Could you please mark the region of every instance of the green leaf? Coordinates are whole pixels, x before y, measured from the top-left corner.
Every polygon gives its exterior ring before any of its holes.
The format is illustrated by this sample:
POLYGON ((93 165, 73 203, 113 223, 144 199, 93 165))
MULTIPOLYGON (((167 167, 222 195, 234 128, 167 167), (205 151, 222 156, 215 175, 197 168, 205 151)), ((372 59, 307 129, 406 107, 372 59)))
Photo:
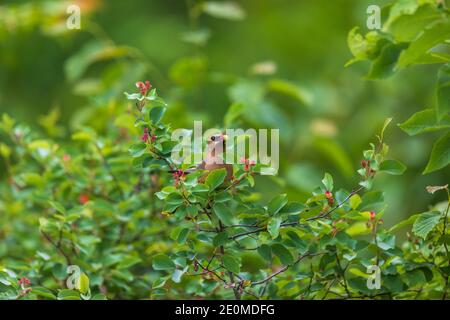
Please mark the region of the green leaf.
POLYGON ((240 272, 240 260, 238 259, 234 256, 226 254, 226 255, 223 256, 223 264, 225 268, 232 272, 236 274, 240 272))
POLYGON ((265 244, 259 246, 257 250, 258 252, 265 260, 270 261, 272 260, 272 252, 271 247, 265 244))
POLYGON ((450 112, 450 64, 446 64, 440 69, 438 73, 437 94, 437 115, 440 120, 446 115, 448 121, 448 116, 450 112))
POLYGON ((156 106, 158 107, 154 107, 151 109, 149 117, 153 124, 158 124, 164 115, 166 111, 166 108, 161 106, 156 106))
POLYGON ((51 208, 53 208, 60 213, 65 214, 66 212, 65 207, 64 209, 63 205, 58 202, 50 201, 47 202, 53 207, 51 208))
POLYGON ((238 3, 230 1, 208 1, 203 3, 202 7, 202 11, 213 17, 218 18, 232 20, 240 20, 244 19, 246 15, 244 10, 240 6, 238 3))
POLYGON ((389 232, 394 232, 404 227, 414 224, 414 223, 420 215, 421 214, 416 214, 409 217, 409 218, 400 222, 389 229, 389 232))
POLYGON ((441 43, 450 38, 450 21, 443 21, 434 24, 429 28, 424 31, 407 49, 402 52, 400 56, 397 64, 397 68, 403 68, 408 66, 414 63, 422 56, 438 44, 441 43))
POLYGON ((277 196, 270 201, 268 205, 268 210, 269 214, 274 215, 280 211, 287 203, 288 201, 287 196, 286 194, 282 194, 277 196))
POLYGON ((224 123, 227 128, 231 127, 235 120, 239 118, 245 109, 243 104, 239 103, 233 103, 229 108, 224 118, 224 123))
POLYGON ((154 256, 152 260, 152 265, 153 269, 158 270, 173 270, 175 269, 175 265, 174 263, 167 255, 163 254, 158 254, 154 256))
POLYGON ((220 169, 217 169, 210 172, 207 177, 205 181, 206 185, 210 186, 209 187, 209 190, 212 191, 214 190, 223 183, 227 174, 225 167, 220 169))
POLYGON ((405 49, 407 45, 403 43, 398 44, 388 44, 384 46, 379 55, 376 59, 374 59, 370 70, 367 76, 367 78, 372 80, 388 78, 395 73, 395 67, 397 63, 400 53, 405 49))
POLYGON ((224 245, 228 242, 228 233, 226 232, 219 232, 213 239, 213 244, 216 248, 217 247, 224 245))
POLYGON ((447 128, 450 128, 450 116, 446 115, 439 121, 437 120, 436 109, 427 109, 418 112, 412 115, 409 119, 402 123, 398 125, 401 129, 411 136, 423 133, 435 131, 447 128))
POLYGON ((124 93, 128 100, 137 100, 142 101, 143 99, 142 95, 139 93, 134 93, 130 94, 126 92, 124 92, 124 93))
POLYGON ((412 230, 415 235, 425 239, 430 231, 432 231, 434 228, 439 222, 441 215, 442 214, 438 211, 431 211, 420 214, 414 222, 412 230))
POLYGON ((281 263, 285 265, 289 265, 293 263, 294 261, 294 259, 291 253, 290 252, 284 245, 276 243, 277 244, 273 244, 271 248, 274 254, 280 259, 281 263))
POLYGON ((77 80, 82 77, 82 76, 92 64, 99 61, 103 61, 128 55, 130 53, 130 49, 124 46, 122 47, 111 45, 107 42, 103 41, 90 41, 83 46, 79 51, 71 55, 69 59, 66 60, 64 67, 65 74, 68 80, 73 81, 77 80))
POLYGON ((353 165, 353 161, 349 156, 344 148, 334 139, 322 137, 316 137, 313 141, 314 146, 321 155, 327 160, 333 163, 340 171, 343 175, 348 177, 352 176, 354 170, 353 165))
POLYGON ((350 197, 349 202, 351 208, 354 209, 358 208, 358 206, 362 203, 362 199, 361 198, 358 194, 355 194, 350 197))
POLYGON ((351 52, 356 59, 357 60, 362 60, 371 59, 375 58, 378 54, 382 46, 386 42, 382 38, 380 34, 374 31, 369 32, 364 36, 358 32, 359 27, 354 27, 349 33, 347 39, 348 46, 351 52))
POLYGON ((190 229, 188 228, 183 228, 179 233, 177 238, 177 242, 180 244, 184 244, 186 241, 189 235, 190 229))
POLYGON ((139 157, 143 155, 146 151, 147 146, 146 145, 146 144, 142 142, 140 143, 134 144, 130 146, 129 151, 133 158, 134 157, 139 157))
POLYGON ((331 192, 332 191, 334 186, 333 182, 333 178, 332 177, 329 173, 325 173, 325 175, 322 181, 323 185, 325 186, 326 190, 331 192))
POLYGON ((117 266, 117 269, 125 269, 129 268, 134 265, 141 262, 142 261, 139 257, 135 256, 127 256, 123 258, 117 266))
POLYGON ((300 213, 304 211, 307 207, 306 205, 296 202, 291 202, 284 206, 279 212, 280 215, 283 214, 295 215, 300 213))
POLYGON ((383 276, 382 284, 391 292, 395 293, 400 292, 404 289, 404 285, 399 275, 385 275, 387 276, 383 276))
POLYGON ((280 217, 272 217, 269 221, 267 227, 267 229, 272 238, 273 239, 277 238, 279 234, 279 230, 282 220, 280 217))
POLYGON ((436 171, 445 167, 450 163, 450 132, 449 132, 443 136, 436 141, 431 152, 430 158, 428 163, 423 173, 426 174, 436 171))
POLYGON ((63 289, 58 292, 58 296, 57 299, 60 300, 81 300, 80 295, 78 291, 74 290, 63 289))
POLYGON ((84 272, 82 273, 81 273, 76 284, 77 289, 83 294, 84 294, 88 293, 89 289, 89 278, 84 272))
POLYGON ((279 79, 273 79, 268 82, 268 90, 274 91, 285 95, 293 98, 299 102, 303 105, 310 105, 310 99, 307 93, 301 88, 295 84, 285 80, 279 79))
POLYGON ((40 297, 42 297, 50 299, 56 299, 56 297, 49 289, 42 287, 37 286, 33 286, 32 291, 32 293, 40 297))
POLYGON ((399 175, 403 174, 406 169, 406 166, 400 162, 396 160, 384 160, 380 165, 379 172, 384 172, 391 175, 399 175))
POLYGON ((221 203, 215 203, 213 207, 213 211, 220 220, 223 223, 228 226, 233 224, 232 223, 233 216, 231 211, 225 204, 221 203))
POLYGON ((395 38, 397 42, 410 42, 414 40, 420 32, 428 26, 428 25, 442 17, 442 13, 436 9, 436 5, 427 3, 427 4, 419 6, 419 1, 399 1, 394 4, 395 8, 393 7, 389 18, 385 25, 385 27, 395 38), (400 9, 400 6, 406 5, 411 7, 400 9))

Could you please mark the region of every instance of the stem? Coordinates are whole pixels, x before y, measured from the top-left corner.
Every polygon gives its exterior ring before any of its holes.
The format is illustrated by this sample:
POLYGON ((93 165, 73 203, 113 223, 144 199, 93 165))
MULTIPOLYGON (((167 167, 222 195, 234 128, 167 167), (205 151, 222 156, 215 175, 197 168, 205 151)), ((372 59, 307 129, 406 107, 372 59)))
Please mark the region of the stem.
MULTIPOLYGON (((233 289, 234 295, 236 300, 241 300, 241 294, 239 290, 240 289, 239 285, 238 287, 234 286, 233 289)), ((234 273, 230 271, 228 271, 229 276, 231 284, 235 284, 235 280, 234 273)), ((223 245, 219 247, 220 253, 221 251, 222 257, 225 255, 225 250, 223 245)), ((225 229, 223 225, 219 219, 219 231, 221 232, 225 229)))
POLYGON ((55 243, 48 234, 43 231, 41 231, 42 235, 46 238, 46 240, 56 248, 58 252, 62 253, 61 254, 65 259, 68 265, 72 265, 72 262, 70 256, 66 254, 66 252, 62 249, 61 245, 61 241, 58 241, 58 243, 55 243))
POLYGON ((252 281, 251 286, 260 285, 265 283, 269 281, 273 278, 289 269, 289 268, 294 266, 302 260, 307 257, 311 257, 324 254, 324 252, 320 252, 322 253, 314 253, 316 254, 310 253, 306 253, 298 257, 296 261, 289 265, 284 266, 283 268, 265 278, 265 279, 258 281, 253 282, 252 281))

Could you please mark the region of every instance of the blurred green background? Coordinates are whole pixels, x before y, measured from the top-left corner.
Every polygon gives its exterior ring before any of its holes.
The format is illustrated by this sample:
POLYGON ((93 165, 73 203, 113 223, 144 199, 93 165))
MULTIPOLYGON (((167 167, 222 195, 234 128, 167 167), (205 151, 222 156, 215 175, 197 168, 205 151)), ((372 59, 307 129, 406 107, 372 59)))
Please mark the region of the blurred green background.
MULTIPOLYGON (((239 118, 241 127, 279 128, 281 143, 279 176, 275 178, 262 177, 257 184, 262 198, 269 199, 284 189, 292 199, 304 199, 319 183, 325 171, 335 175, 335 184, 350 189, 359 182, 356 172, 360 162, 362 150, 372 141, 386 118, 393 117, 393 124, 402 122, 415 112, 433 104, 436 68, 431 65, 412 68, 384 81, 368 81, 363 78, 367 65, 344 66, 351 56, 346 43, 347 33, 355 25, 366 31, 367 8, 369 4, 385 5, 389 1, 363 0, 255 0, 237 1, 230 7, 205 7, 205 2, 191 0, 125 1, 116 0, 40 1, 4 1, 0 5, 0 112, 45 129, 62 140, 69 139, 71 131, 81 124, 89 124, 101 132, 109 109, 116 105, 128 106, 122 93, 135 91, 134 82, 148 79, 169 102, 168 120, 176 127, 192 127, 194 120, 204 120, 204 127, 223 126, 223 119, 233 101, 242 103, 246 110, 239 118), (66 29, 67 7, 76 3, 81 9, 81 30, 66 29)), ((385 219, 388 225, 423 210, 439 199, 427 194, 424 186, 448 183, 450 172, 446 169, 427 175, 421 175, 436 137, 432 134, 410 138, 394 124, 387 131, 387 143, 391 146, 390 155, 406 164, 409 170, 402 176, 379 176, 374 187, 384 190, 389 205, 385 219)))

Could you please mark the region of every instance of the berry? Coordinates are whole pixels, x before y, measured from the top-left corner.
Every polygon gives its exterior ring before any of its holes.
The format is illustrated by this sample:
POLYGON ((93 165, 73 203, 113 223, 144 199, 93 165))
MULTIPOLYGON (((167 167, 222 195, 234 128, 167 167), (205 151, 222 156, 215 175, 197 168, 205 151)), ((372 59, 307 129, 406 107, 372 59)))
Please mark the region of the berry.
POLYGON ((146 96, 147 93, 150 88, 152 87, 149 81, 147 80, 144 82, 140 81, 136 83, 136 86, 139 90, 141 94, 141 95, 146 96))
POLYGON ((84 193, 82 195, 81 193, 78 199, 79 203, 83 205, 87 203, 89 200, 89 195, 84 193))
POLYGON ((29 279, 25 277, 22 277, 18 282, 19 285, 30 285, 31 283, 29 279))
POLYGON ((328 199, 331 199, 332 197, 332 193, 330 191, 326 191, 325 193, 325 197, 328 199))
POLYGON ((147 142, 149 138, 149 133, 147 128, 144 128, 144 132, 141 138, 141 139, 143 142, 147 142))
POLYGON ((370 213, 370 219, 373 220, 375 219, 376 215, 376 213, 372 211, 370 213))

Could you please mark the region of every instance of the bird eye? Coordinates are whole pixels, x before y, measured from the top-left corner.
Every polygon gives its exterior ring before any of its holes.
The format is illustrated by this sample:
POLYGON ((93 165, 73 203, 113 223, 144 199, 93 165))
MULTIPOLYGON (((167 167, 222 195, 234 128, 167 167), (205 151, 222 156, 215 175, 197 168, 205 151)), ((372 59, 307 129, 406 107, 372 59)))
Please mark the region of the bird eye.
POLYGON ((211 139, 213 141, 215 141, 215 136, 212 136, 211 139))

